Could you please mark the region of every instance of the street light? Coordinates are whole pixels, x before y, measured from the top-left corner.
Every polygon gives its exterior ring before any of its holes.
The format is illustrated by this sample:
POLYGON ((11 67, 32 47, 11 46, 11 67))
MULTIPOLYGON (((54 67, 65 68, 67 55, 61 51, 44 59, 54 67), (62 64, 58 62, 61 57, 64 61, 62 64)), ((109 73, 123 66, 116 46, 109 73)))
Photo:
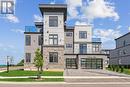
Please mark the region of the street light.
POLYGON ((7 74, 9 71, 9 60, 10 62, 9 56, 7 56, 7 74))

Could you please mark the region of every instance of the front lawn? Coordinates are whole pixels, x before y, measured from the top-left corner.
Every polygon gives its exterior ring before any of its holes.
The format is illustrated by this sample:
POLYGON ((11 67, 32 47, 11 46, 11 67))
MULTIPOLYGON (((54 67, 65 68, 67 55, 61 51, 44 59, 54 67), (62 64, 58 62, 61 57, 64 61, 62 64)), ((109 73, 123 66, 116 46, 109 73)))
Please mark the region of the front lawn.
MULTIPOLYGON (((37 76, 37 71, 30 71, 16 70, 12 70, 7 73, 6 71, 4 72, 0 72, 0 76, 4 76, 8 77, 15 76, 37 76)), ((43 71, 42 74, 42 76, 63 76, 63 72, 61 71, 43 71)))
POLYGON ((7 79, 0 79, 0 81, 4 81, 13 82, 63 82, 64 80, 64 78, 44 78, 41 80, 39 80, 31 78, 7 78, 9 79, 5 78, 7 79))

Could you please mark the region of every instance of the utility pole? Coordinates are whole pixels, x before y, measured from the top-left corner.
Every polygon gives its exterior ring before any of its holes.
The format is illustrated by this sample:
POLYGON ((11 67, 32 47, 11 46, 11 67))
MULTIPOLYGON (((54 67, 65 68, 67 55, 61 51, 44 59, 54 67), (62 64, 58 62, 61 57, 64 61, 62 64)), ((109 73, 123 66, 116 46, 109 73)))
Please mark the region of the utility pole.
POLYGON ((10 62, 9 56, 7 56, 7 74, 9 71, 9 60, 10 62))

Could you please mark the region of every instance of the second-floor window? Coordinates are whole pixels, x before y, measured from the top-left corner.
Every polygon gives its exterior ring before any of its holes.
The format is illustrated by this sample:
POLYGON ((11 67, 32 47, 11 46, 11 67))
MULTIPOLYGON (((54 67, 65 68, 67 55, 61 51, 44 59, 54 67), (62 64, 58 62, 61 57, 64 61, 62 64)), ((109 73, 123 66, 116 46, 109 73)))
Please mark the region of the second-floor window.
POLYGON ((49 27, 58 27, 58 16, 49 16, 49 27))
POLYGON ((68 37, 72 37, 72 33, 70 32, 66 32, 66 36, 68 37))
POLYGON ((93 44, 92 46, 93 52, 99 52, 100 50, 100 45, 98 44, 93 44))
POLYGON ((87 37, 87 31, 79 31, 79 38, 82 39, 86 39, 87 37))
POLYGON ((87 53, 87 44, 80 44, 80 53, 83 54, 87 53))
POLYGON ((66 44, 66 48, 72 48, 72 44, 66 44))
POLYGON ((31 53, 26 53, 25 55, 26 59, 26 63, 30 63, 31 61, 31 53))
POLYGON ((52 45, 58 45, 58 35, 56 34, 50 34, 49 37, 49 44, 52 45))
POLYGON ((42 40, 43 42, 42 37, 40 34, 38 37, 38 45, 42 45, 42 40))
POLYGON ((30 35, 26 35, 25 38, 25 42, 26 46, 32 45, 31 44, 31 36, 30 35))

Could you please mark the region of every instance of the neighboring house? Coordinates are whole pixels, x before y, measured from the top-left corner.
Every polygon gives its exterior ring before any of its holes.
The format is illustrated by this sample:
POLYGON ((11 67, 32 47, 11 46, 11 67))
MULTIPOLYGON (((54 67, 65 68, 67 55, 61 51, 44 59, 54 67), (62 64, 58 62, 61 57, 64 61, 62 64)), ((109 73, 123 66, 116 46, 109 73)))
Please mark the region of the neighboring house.
POLYGON ((107 58, 106 54, 102 54, 101 51, 101 42, 100 38, 92 38, 92 26, 90 25, 84 25, 68 26, 65 24, 67 17, 67 5, 63 4, 40 4, 39 7, 43 17, 44 21, 42 22, 35 22, 36 28, 31 26, 24 27, 26 28, 25 35, 25 67, 30 68, 34 67, 33 66, 33 61, 35 54, 36 49, 39 48, 41 49, 44 59, 44 69, 104 69, 107 65, 106 60, 107 62, 107 58), (32 28, 32 32, 31 30, 32 28))
POLYGON ((130 65, 130 32, 126 34, 114 40, 116 40, 116 48, 114 50, 110 51, 110 65, 130 65))

